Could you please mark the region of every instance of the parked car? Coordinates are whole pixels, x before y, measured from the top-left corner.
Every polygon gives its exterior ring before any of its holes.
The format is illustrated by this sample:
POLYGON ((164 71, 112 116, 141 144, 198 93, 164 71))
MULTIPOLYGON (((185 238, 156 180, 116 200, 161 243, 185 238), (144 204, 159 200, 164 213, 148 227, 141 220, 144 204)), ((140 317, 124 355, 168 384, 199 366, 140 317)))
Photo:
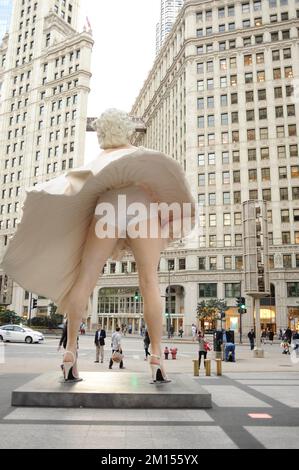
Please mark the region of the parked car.
POLYGON ((13 325, 9 324, 11 325, 0 326, 0 341, 9 342, 24 342, 28 344, 35 343, 39 343, 44 341, 44 336, 42 333, 33 330, 29 328, 17 325, 13 325))

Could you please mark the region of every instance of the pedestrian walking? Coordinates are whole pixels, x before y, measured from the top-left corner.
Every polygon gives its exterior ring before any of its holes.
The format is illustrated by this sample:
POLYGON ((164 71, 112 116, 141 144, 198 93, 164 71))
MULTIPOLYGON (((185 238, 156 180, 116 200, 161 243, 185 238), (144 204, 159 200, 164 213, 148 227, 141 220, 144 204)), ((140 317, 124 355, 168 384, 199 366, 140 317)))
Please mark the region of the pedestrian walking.
MULTIPOLYGON (((61 337, 59 342, 58 351, 62 350, 61 349, 61 347, 66 350, 68 335, 68 331, 67 333, 68 327, 68 321, 66 320, 64 324, 64 325, 61 337)), ((79 349, 79 338, 77 335, 77 349, 79 349)))
POLYGON ((193 341, 197 340, 196 339, 197 332, 197 328, 195 324, 192 324, 191 328, 193 341))
POLYGON ((59 343, 58 350, 59 352, 62 346, 65 350, 66 349, 67 341, 67 319, 64 324, 62 334, 59 343))
POLYGON ((274 335, 274 333, 271 329, 269 332, 269 341, 271 345, 273 345, 274 335))
POLYGON ((288 327, 285 332, 284 334, 284 338, 282 338, 287 340, 290 345, 292 341, 292 330, 288 327))
POLYGON ((101 363, 105 362, 104 361, 104 348, 105 344, 106 332, 102 327, 100 324, 95 334, 95 338, 94 342, 96 347, 96 358, 95 363, 99 363, 100 358, 101 356, 101 363))
POLYGON ((299 349, 299 332, 297 331, 296 330, 293 336, 293 343, 292 343, 294 351, 298 351, 299 349))
MULTIPOLYGON (((120 329, 121 328, 117 327, 115 332, 112 335, 111 344, 112 350, 112 354, 109 365, 109 369, 112 369, 113 363, 114 362, 113 357, 114 353, 118 353, 119 354, 114 356, 118 357, 117 356, 119 357, 123 355, 123 353, 121 343, 121 336, 120 329)), ((123 360, 121 357, 119 368, 124 370, 123 360)))
POLYGON ((255 333, 253 329, 251 329, 251 330, 248 334, 248 336, 250 344, 251 350, 254 350, 254 343, 255 337, 255 333))
POLYGON ((266 330, 262 330, 261 338, 261 342, 262 344, 266 344, 267 333, 266 330))
POLYGON ((147 329, 145 332, 144 341, 143 339, 144 345, 145 355, 145 359, 143 360, 147 361, 148 356, 150 356, 149 349, 150 343, 150 339, 147 329))
POLYGON ((281 346, 283 349, 282 355, 283 354, 290 355, 290 345, 288 339, 285 337, 282 342, 281 345, 281 346))
POLYGON ((207 358, 207 354, 208 350, 207 345, 209 344, 205 341, 205 337, 203 333, 199 332, 198 334, 199 352, 199 368, 200 370, 202 356, 204 358, 204 362, 207 358))
POLYGON ((278 339, 281 340, 282 340, 283 336, 283 332, 281 328, 279 331, 279 335, 278 339))
POLYGON ((182 328, 182 326, 179 330, 179 337, 182 338, 183 338, 183 334, 184 332, 182 328))

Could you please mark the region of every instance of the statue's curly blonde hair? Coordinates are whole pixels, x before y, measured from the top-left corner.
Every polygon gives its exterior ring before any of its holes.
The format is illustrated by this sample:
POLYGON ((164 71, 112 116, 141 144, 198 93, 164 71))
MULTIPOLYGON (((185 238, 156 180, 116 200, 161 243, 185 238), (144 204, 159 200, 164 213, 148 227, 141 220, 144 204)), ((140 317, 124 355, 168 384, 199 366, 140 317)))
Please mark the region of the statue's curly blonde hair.
POLYGON ((127 113, 117 109, 111 108, 102 113, 102 115, 98 119, 93 122, 93 126, 97 133, 98 138, 100 146, 103 149, 113 148, 122 146, 130 143, 130 138, 133 134, 135 130, 134 124, 127 113))

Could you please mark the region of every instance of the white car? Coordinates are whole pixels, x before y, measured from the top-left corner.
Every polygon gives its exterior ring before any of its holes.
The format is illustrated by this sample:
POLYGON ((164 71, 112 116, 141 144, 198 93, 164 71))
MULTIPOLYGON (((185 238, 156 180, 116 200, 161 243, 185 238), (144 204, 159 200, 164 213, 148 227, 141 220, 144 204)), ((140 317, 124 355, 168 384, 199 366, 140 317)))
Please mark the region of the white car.
POLYGON ((0 341, 9 342, 24 342, 28 344, 35 343, 39 343, 44 341, 44 336, 42 333, 33 330, 29 328, 16 325, 6 325, 4 326, 0 326, 0 341))

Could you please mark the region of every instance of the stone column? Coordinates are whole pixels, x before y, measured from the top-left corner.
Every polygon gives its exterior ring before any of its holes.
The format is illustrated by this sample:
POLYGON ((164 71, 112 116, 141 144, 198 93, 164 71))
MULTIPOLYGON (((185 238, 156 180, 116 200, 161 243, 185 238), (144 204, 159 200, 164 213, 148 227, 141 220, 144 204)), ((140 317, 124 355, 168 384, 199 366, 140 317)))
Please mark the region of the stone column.
MULTIPOLYGON (((8 307, 13 311, 17 314, 17 315, 22 316, 24 312, 24 290, 15 283, 13 283, 12 300, 12 304, 8 307)), ((29 306, 28 308, 28 313, 29 311, 29 306)))
POLYGON ((98 316, 98 297, 99 289, 100 288, 96 287, 93 292, 93 294, 91 300, 91 329, 96 327, 99 321, 98 316))
POLYGON ((195 281, 191 281, 184 284, 185 295, 184 300, 184 313, 185 311, 184 318, 184 333, 187 337, 192 335, 191 327, 193 323, 197 324, 197 315, 196 311, 198 302, 198 285, 195 281))
POLYGON ((278 332, 280 328, 281 329, 283 330, 287 328, 288 324, 288 316, 287 295, 287 291, 286 282, 282 279, 275 283, 276 303, 276 327, 278 332))

